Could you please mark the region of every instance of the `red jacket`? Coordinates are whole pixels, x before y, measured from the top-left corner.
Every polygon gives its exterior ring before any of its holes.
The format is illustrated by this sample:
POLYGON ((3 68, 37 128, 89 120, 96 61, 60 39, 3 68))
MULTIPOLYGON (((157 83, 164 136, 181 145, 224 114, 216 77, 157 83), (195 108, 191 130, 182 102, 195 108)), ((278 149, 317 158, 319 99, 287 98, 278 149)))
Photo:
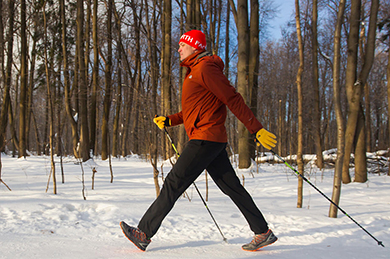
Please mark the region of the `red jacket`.
POLYGON ((261 123, 256 118, 242 97, 230 83, 223 73, 224 64, 220 57, 203 52, 196 52, 182 61, 180 65, 188 68, 182 89, 182 111, 178 113, 168 116, 171 121, 171 126, 178 125, 184 123, 185 128, 190 140, 195 139, 226 143, 227 141, 227 135, 225 126, 225 122, 227 114, 226 105, 230 109, 235 116, 240 120, 251 133, 255 133, 263 127, 261 123))

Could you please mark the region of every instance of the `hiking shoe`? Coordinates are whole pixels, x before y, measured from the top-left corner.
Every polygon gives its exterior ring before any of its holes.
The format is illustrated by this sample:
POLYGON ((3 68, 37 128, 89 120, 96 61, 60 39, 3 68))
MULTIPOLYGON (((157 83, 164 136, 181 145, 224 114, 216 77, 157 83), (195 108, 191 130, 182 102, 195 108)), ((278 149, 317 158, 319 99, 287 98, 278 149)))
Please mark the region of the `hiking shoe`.
POLYGON ((242 246, 242 249, 248 251, 256 251, 263 247, 264 247, 273 243, 278 240, 277 239, 277 238, 270 229, 265 233, 260 234, 256 234, 251 242, 242 246))
POLYGON ((146 235, 145 233, 137 228, 132 227, 123 222, 124 221, 120 222, 120 226, 125 236, 136 246, 140 249, 140 250, 145 251, 147 246, 148 246, 151 241, 146 235))

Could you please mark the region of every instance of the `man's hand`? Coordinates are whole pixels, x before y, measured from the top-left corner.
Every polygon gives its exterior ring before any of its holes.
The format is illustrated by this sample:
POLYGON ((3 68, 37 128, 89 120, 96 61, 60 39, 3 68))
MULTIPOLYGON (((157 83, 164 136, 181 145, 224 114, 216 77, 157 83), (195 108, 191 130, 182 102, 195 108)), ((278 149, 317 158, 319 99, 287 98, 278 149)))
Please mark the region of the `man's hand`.
POLYGON ((275 146, 277 142, 276 140, 276 136, 263 128, 256 133, 257 146, 258 145, 262 144, 261 145, 270 150, 275 146))
POLYGON ((164 127, 168 127, 171 126, 171 122, 169 118, 164 116, 158 116, 156 115, 154 119, 153 118, 153 122, 161 129, 164 129, 164 127))

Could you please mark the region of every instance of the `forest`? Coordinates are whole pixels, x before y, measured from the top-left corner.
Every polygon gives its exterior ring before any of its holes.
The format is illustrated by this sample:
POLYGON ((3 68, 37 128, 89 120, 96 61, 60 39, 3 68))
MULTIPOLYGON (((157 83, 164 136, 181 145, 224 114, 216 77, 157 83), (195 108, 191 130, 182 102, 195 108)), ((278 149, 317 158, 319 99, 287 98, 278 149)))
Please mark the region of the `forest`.
MULTIPOLYGON (((367 180, 367 152, 387 150, 390 144, 389 134, 390 62, 390 2, 375 0, 296 0, 290 19, 282 28, 282 39, 272 39, 270 21, 277 16, 278 6, 271 0, 206 0, 121 0, 62 0, 58 1, 40 0, 0 0, 0 117, 0 151, 14 156, 45 155, 52 157, 52 171, 55 176, 54 156, 73 156, 83 161, 98 156, 103 160, 113 157, 125 157, 130 154, 137 154, 149 160, 154 167, 154 175, 158 176, 157 159, 161 157, 168 158, 174 154, 168 139, 152 122, 155 115, 169 115, 181 111, 181 86, 185 75, 177 52, 180 35, 191 29, 200 29, 206 34, 207 51, 222 58, 225 63, 224 73, 265 127, 277 136, 278 142, 274 151, 285 157, 294 155, 300 174, 304 171, 303 154, 316 154, 317 167, 323 168, 329 164, 321 155, 324 150, 337 149, 337 160, 332 162, 335 168, 336 183, 363 182, 367 180), (354 162, 355 174, 352 180, 349 171, 350 163, 354 162)), ((255 146, 254 138, 230 112, 226 124, 228 133, 230 154, 239 154, 239 168, 248 168, 255 156, 266 150, 255 146)), ((180 126, 168 129, 180 152, 187 139, 184 128, 180 126)))

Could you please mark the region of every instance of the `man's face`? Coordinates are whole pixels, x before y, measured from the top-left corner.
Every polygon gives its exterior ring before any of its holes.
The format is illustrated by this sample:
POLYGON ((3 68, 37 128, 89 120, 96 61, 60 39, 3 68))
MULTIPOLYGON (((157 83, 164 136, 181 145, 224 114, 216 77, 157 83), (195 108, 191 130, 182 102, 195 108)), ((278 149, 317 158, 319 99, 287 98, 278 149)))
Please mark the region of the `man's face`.
POLYGON ((192 54, 196 52, 196 48, 193 47, 183 42, 180 42, 178 51, 180 55, 180 61, 182 61, 186 58, 192 54))

